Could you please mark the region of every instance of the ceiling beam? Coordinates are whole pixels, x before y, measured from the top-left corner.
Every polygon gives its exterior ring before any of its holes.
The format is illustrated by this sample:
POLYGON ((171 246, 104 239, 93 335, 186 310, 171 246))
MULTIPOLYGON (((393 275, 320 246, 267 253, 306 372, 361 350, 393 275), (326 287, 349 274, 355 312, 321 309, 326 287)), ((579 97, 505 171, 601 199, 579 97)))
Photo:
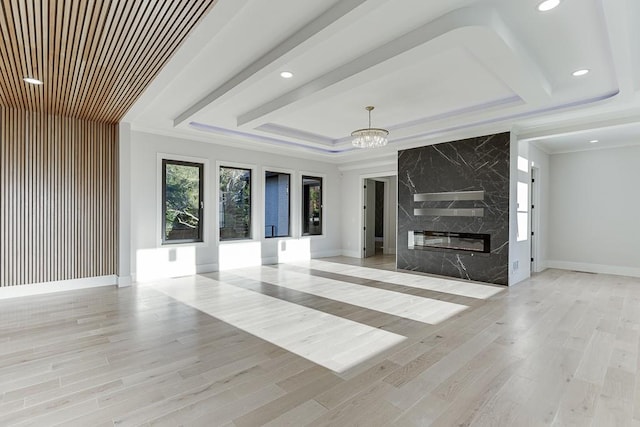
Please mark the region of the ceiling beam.
POLYGON ((363 16, 365 12, 370 11, 383 4, 384 0, 342 0, 337 3, 312 21, 308 23, 280 44, 252 63, 230 79, 206 95, 179 115, 174 120, 174 127, 184 123, 202 110, 214 104, 219 103, 242 90, 259 77, 272 72, 278 67, 300 52, 321 41, 321 35, 328 33, 333 33, 352 24, 363 16), (366 10, 362 10, 366 5, 366 10))
POLYGON ((215 12, 207 14, 202 21, 189 35, 182 45, 153 81, 149 85, 144 92, 127 112, 122 121, 131 123, 148 108, 152 106, 163 89, 169 87, 172 83, 184 70, 185 64, 189 64, 197 58, 204 46, 213 41, 243 8, 248 5, 248 0, 239 0, 225 1, 215 0, 215 12))
MULTIPOLYGON (((496 66, 495 58, 476 58, 510 86, 512 90, 527 103, 538 104, 550 98, 551 86, 547 78, 531 58, 526 55, 517 39, 500 18, 495 10, 484 7, 470 7, 456 10, 447 14, 360 56, 349 62, 285 94, 240 115, 237 120, 238 127, 256 127, 271 121, 276 114, 281 114, 288 108, 299 108, 302 100, 310 102, 323 91, 331 87, 338 93, 345 84, 352 88, 358 83, 352 80, 357 75, 370 72, 368 76, 361 75, 362 81, 369 80, 387 71, 390 59, 396 59, 411 50, 422 46, 443 48, 464 45, 473 50, 473 46, 480 42, 479 36, 483 43, 491 42, 497 52, 508 52, 508 57, 514 59, 509 64, 499 60, 501 67, 496 66)), ((396 64, 391 68, 398 68, 396 64)))

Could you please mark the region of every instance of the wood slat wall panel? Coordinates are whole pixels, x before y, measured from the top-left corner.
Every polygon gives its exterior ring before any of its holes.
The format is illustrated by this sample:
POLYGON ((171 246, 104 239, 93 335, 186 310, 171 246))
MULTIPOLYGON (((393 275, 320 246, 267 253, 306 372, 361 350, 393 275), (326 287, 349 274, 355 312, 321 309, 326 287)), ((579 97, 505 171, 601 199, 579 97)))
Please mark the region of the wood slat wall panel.
POLYGON ((0 287, 116 274, 118 242, 117 229, 118 183, 118 170, 117 125, 83 120, 4 107, 0 107, 0 287))
POLYGON ((87 120, 114 123, 118 122, 158 73, 194 27, 217 0, 161 0, 153 1, 131 0, 0 0, 0 105, 15 108, 80 118, 87 120), (34 86, 21 81, 26 75, 45 81, 43 86, 34 86))

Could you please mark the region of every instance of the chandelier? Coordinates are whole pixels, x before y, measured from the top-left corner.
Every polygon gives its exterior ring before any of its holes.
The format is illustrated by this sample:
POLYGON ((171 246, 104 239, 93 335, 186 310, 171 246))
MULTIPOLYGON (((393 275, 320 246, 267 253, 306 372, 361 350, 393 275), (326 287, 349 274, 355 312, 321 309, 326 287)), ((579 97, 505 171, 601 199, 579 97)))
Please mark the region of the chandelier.
POLYGON ((368 111, 369 117, 369 127, 367 128, 355 130, 351 133, 352 139, 352 143, 355 147, 362 148, 372 148, 385 146, 388 142, 387 137, 389 133, 387 129, 375 128, 371 128, 371 111, 375 108, 372 106, 368 106, 364 108, 368 111))

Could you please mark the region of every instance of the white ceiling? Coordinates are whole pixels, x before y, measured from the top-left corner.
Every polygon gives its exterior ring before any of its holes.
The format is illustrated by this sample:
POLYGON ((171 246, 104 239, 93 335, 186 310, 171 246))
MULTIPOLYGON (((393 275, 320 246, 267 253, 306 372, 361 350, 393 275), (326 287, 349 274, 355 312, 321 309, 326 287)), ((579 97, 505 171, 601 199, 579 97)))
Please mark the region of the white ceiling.
POLYGON ((349 132, 367 125, 366 105, 373 105, 372 126, 390 129, 390 145, 369 156, 392 153, 400 149, 484 133, 511 130, 551 153, 594 148, 588 141, 595 138, 611 146, 639 143, 640 96, 640 51, 638 47, 640 8, 638 0, 562 0, 557 9, 544 13, 537 11, 538 0, 254 0, 220 0, 125 117, 133 128, 219 142, 221 138, 239 147, 314 154, 338 162, 348 162, 364 154, 350 146, 349 132), (572 77, 572 70, 590 68, 586 76, 572 77), (278 75, 283 70, 293 71, 295 77, 285 80, 278 75))

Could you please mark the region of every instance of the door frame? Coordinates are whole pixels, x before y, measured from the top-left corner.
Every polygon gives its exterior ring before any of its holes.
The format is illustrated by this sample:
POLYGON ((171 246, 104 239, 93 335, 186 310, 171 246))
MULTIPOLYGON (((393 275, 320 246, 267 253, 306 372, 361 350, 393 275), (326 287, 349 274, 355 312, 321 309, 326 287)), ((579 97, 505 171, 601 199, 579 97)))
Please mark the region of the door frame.
MULTIPOLYGON (((376 173, 362 174, 359 177, 360 186, 359 197, 359 207, 360 215, 358 215, 360 235, 359 243, 360 247, 359 252, 361 258, 365 258, 364 250, 366 239, 364 228, 365 203, 364 196, 364 186, 367 179, 376 179, 383 180, 392 176, 397 176, 397 171, 385 171, 376 173)), ((389 230, 387 225, 389 212, 386 208, 384 211, 384 226, 388 228, 384 228, 383 246, 387 248, 389 235, 390 231, 395 233, 395 230, 389 230)), ((388 178, 385 188, 385 200, 389 199, 388 178)))
POLYGON ((539 256, 540 252, 539 248, 540 244, 539 227, 540 197, 539 184, 539 168, 532 165, 530 176, 531 180, 530 185, 530 198, 529 202, 530 222, 530 235, 528 236, 530 239, 530 245, 531 273, 535 273, 539 271, 539 256))
POLYGON ((377 179, 371 178, 363 179, 363 212, 362 210, 363 226, 362 232, 363 238, 362 257, 365 258, 375 255, 375 205, 377 201, 375 184, 378 182, 377 179), (370 219, 373 218, 374 224, 369 224, 368 218, 370 219), (373 195, 373 200, 368 199, 373 195), (369 246, 373 244, 373 248, 369 246))

